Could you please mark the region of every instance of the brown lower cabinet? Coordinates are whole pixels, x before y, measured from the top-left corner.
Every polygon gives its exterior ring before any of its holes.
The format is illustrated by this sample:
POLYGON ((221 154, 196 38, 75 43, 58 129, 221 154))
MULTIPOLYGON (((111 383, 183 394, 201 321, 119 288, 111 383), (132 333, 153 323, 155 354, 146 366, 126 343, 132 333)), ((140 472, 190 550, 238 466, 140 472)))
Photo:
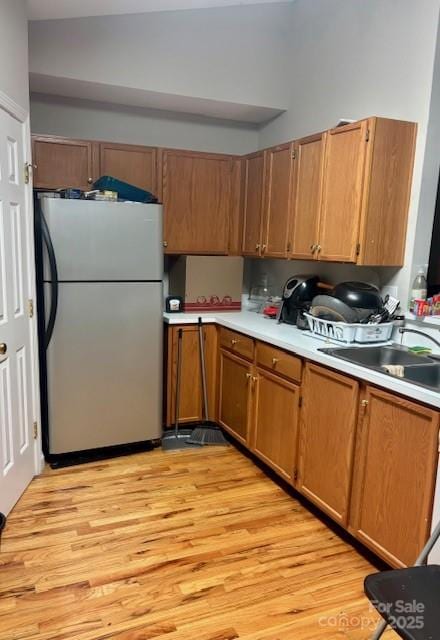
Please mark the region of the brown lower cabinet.
POLYGON ((249 435, 251 412, 251 402, 253 390, 253 379, 252 364, 240 357, 221 348, 220 353, 220 381, 219 417, 219 424, 242 444, 249 445, 249 435))
POLYGON ((346 527, 348 519, 359 391, 359 385, 357 381, 349 377, 341 375, 323 367, 307 363, 303 383, 303 404, 301 416, 297 489, 340 524, 346 527))
POLYGON ((354 471, 354 478, 349 529, 363 543, 393 565, 412 565, 429 536, 435 478, 437 470, 438 450, 439 415, 436 411, 377 388, 367 386, 363 400, 364 410, 360 420, 354 471))
MULTIPOLYGON (((196 422, 202 420, 203 416, 202 410, 203 406, 199 343, 198 327, 194 325, 174 325, 168 327, 166 335, 166 347, 165 422, 166 426, 174 425, 175 413, 175 399, 177 371, 178 339, 178 331, 182 329, 181 373, 179 422, 184 423, 196 422)), ((209 416, 211 420, 217 420, 217 330, 216 325, 203 325, 205 341, 205 357, 206 361, 209 416)))
POLYGON ((294 472, 297 450, 297 433, 300 397, 300 387, 288 381, 261 368, 256 369, 254 399, 253 426, 251 440, 251 450, 287 481, 292 482, 294 472))
MULTIPOLYGON (((438 411, 308 361, 303 367, 300 358, 242 334, 221 328, 219 340, 211 336, 210 363, 216 361, 211 349, 216 349, 218 361, 218 423, 230 434, 356 538, 394 567, 412 564, 429 536, 438 456, 439 417, 438 411)), ((193 418, 201 409, 194 390, 196 384, 197 352, 193 334, 196 328, 186 325, 187 351, 187 373, 192 383, 186 383, 183 392, 187 397, 183 403, 185 414, 193 418)))

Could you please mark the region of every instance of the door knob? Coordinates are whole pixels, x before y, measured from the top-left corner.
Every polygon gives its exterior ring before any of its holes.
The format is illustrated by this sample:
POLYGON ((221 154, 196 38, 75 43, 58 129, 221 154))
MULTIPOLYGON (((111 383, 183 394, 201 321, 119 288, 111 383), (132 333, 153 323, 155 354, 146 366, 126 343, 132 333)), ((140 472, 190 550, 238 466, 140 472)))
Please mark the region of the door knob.
POLYGON ((5 355, 7 352, 7 344, 5 343, 0 343, 0 355, 5 355))

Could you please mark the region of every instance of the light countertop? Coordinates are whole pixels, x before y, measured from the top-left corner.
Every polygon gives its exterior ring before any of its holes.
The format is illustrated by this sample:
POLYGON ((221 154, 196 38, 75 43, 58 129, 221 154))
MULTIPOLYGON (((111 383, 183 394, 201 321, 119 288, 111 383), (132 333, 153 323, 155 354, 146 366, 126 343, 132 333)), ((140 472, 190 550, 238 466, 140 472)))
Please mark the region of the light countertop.
MULTIPOLYGON (((440 408, 440 393, 413 384, 385 373, 381 373, 356 364, 341 360, 318 350, 322 348, 335 345, 313 337, 291 325, 282 324, 251 311, 241 311, 239 312, 197 313, 164 313, 164 321, 169 324, 194 324, 198 322, 198 318, 202 317, 202 323, 215 323, 221 326, 237 331, 291 352, 311 361, 327 366, 339 372, 344 373, 434 407, 440 408)), ((342 343, 338 346, 349 346, 342 343)))

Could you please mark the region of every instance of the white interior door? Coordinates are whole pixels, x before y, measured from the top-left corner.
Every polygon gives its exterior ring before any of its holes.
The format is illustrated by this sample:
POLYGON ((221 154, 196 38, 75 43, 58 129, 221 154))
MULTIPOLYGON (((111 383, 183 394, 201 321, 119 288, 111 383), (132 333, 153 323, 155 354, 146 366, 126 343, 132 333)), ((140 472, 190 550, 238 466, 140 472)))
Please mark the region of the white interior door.
POLYGON ((26 186, 24 182, 24 151, 25 145, 23 125, 0 108, 0 511, 7 514, 33 477, 35 469, 33 432, 32 377, 33 358, 31 346, 31 324, 28 311, 29 287, 28 267, 29 257, 28 229, 30 217, 27 210, 26 186))

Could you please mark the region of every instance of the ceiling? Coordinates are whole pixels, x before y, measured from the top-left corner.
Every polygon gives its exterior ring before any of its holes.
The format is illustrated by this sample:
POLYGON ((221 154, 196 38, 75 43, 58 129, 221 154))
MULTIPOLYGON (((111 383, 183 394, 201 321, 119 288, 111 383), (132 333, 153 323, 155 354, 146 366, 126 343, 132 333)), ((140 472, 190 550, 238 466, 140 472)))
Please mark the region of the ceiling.
POLYGON ((41 0, 27 0, 29 20, 60 19, 67 18, 140 13, 177 10, 206 8, 281 2, 288 2, 293 0, 162 0, 41 0))

